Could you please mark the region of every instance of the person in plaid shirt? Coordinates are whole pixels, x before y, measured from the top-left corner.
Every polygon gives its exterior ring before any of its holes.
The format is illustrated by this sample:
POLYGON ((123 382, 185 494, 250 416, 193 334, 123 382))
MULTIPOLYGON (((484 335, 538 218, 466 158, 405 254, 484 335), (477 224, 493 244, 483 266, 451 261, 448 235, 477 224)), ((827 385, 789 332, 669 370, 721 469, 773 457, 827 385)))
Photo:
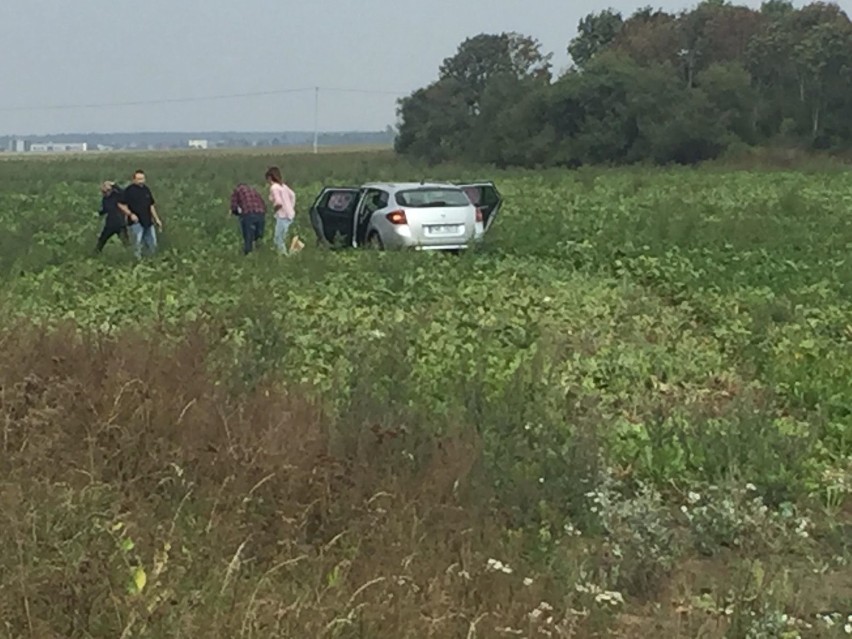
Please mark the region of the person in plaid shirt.
POLYGON ((265 223, 266 205, 264 199, 257 190, 244 183, 240 183, 233 190, 230 200, 230 213, 239 217, 240 226, 244 242, 243 250, 244 254, 250 253, 262 237, 265 223))

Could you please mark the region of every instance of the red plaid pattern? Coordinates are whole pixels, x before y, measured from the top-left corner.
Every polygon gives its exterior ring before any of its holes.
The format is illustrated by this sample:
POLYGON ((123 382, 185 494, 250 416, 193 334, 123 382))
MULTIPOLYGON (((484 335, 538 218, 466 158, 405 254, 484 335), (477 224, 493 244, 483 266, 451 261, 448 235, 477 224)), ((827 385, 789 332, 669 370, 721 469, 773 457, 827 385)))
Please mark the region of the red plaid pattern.
POLYGON ((230 208, 232 212, 240 214, 253 213, 266 213, 266 204, 262 196, 253 188, 245 184, 239 184, 232 193, 230 203, 230 208))

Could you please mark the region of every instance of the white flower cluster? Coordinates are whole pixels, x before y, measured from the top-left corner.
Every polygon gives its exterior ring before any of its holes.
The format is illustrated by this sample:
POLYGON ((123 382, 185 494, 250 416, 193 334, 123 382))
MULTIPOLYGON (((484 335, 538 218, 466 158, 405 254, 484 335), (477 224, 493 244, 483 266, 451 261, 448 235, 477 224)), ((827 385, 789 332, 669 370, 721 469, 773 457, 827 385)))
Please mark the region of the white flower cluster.
POLYGON ((586 583, 588 584, 578 584, 574 587, 578 592, 594 596, 595 602, 599 604, 606 604, 615 606, 624 604, 624 600, 622 594, 616 591, 607 591, 594 584, 586 583))
POLYGON ((548 616, 545 620, 544 618, 545 623, 550 624, 553 622, 553 618, 551 614, 554 609, 549 603, 542 601, 539 606, 529 613, 530 620, 536 622, 542 620, 546 614, 548 616))
MULTIPOLYGON (((830 613, 818 615, 818 619, 829 629, 833 628, 841 623, 843 619, 843 614, 836 612, 830 613)), ((852 614, 848 614, 843 627, 844 633, 848 635, 852 635, 852 614)))
POLYGON ((812 523, 805 517, 799 519, 795 534, 801 538, 806 539, 810 537, 808 529, 812 527, 812 523))
POLYGON ((826 489, 842 494, 852 492, 852 471, 852 458, 848 459, 849 470, 845 470, 840 468, 834 468, 823 471, 822 479, 826 489))
POLYGON ((492 558, 488 558, 486 567, 488 571, 497 572, 501 572, 505 574, 512 574, 513 572, 512 568, 506 564, 498 560, 492 558))

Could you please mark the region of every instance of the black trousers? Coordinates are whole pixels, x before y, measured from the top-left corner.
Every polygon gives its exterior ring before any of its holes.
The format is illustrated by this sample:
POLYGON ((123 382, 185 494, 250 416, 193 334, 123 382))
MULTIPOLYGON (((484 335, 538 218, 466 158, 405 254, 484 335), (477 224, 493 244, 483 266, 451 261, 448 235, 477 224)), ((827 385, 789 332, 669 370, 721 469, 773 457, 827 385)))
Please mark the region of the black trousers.
POLYGON ((130 242, 128 231, 126 225, 115 225, 105 224, 97 242, 96 251, 100 253, 103 249, 107 241, 114 235, 118 235, 122 243, 125 247, 129 246, 130 242))

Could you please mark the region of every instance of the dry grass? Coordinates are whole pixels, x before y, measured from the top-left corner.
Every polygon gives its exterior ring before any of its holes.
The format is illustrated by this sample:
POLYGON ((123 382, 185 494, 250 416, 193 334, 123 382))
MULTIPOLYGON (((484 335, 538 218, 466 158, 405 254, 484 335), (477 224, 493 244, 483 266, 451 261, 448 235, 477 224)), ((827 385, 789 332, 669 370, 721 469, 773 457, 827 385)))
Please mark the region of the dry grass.
POLYGON ((81 339, 70 331, 57 334, 6 334, 0 347, 3 421, 0 496, 3 538, 0 544, 0 614, 11 637, 160 636, 225 637, 280 636, 492 637, 496 627, 520 627, 541 594, 523 587, 518 576, 482 574, 489 555, 508 550, 498 525, 471 500, 462 500, 452 487, 468 473, 477 448, 475 438, 460 433, 451 443, 428 443, 415 453, 425 462, 414 467, 400 453, 404 442, 385 439, 359 424, 341 425, 360 434, 354 437, 325 422, 320 408, 268 385, 233 399, 205 373, 204 344, 199 334, 188 337, 176 351, 139 336, 120 340, 81 339), (131 564, 144 567, 148 582, 140 594, 125 593, 131 564), (133 541, 132 551, 121 551, 124 537, 133 541))

